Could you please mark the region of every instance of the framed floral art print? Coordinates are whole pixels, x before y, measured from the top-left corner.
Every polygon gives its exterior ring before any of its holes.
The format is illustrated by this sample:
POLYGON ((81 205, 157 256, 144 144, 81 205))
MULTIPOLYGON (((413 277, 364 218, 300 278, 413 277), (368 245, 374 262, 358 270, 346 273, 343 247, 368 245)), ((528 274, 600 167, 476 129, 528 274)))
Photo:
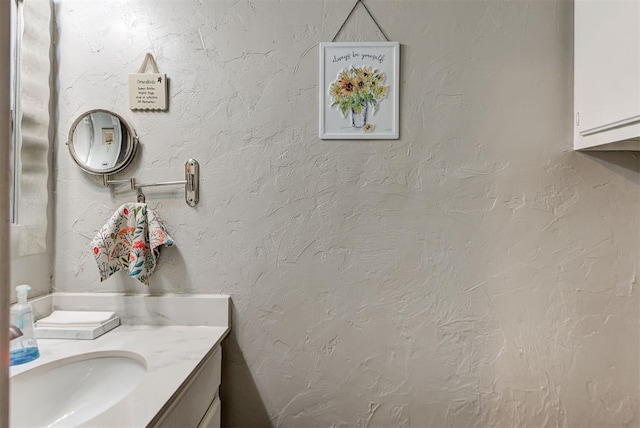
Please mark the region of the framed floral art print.
POLYGON ((399 139, 399 42, 340 42, 340 43, 320 43, 320 139, 399 139))

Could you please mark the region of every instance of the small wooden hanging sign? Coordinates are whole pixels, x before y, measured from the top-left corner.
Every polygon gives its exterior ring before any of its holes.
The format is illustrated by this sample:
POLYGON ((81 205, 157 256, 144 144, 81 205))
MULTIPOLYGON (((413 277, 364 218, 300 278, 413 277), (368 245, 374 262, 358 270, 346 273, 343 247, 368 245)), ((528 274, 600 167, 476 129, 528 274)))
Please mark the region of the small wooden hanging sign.
POLYGON ((167 110, 168 106, 167 99, 167 83, 166 74, 159 73, 155 60, 151 54, 147 53, 138 73, 129 74, 129 102, 131 110, 167 110), (153 73, 144 73, 150 62, 153 73))

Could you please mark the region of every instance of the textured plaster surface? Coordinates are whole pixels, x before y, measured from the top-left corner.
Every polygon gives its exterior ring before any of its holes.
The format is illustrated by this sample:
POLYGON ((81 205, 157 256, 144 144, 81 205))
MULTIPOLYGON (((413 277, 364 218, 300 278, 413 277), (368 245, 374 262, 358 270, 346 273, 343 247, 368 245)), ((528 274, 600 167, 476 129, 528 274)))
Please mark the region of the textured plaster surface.
POLYGON ((25 256, 16 256, 11 258, 10 263, 10 271, 11 275, 10 282, 10 299, 12 303, 16 303, 15 288, 16 285, 27 284, 31 285, 32 289, 29 293, 30 297, 42 296, 48 294, 51 288, 52 252, 48 252, 25 256))
MULTIPOLYGON (((58 126, 55 284, 58 292, 229 293, 233 301, 232 335, 225 344, 222 397, 225 426, 496 427, 622 427, 639 425, 639 297, 636 276, 639 242, 639 159, 632 153, 586 154, 571 151, 572 83, 572 3, 564 1, 366 1, 389 37, 401 43, 401 138, 396 141, 322 141, 318 139, 318 42, 331 40, 353 3, 341 1, 58 0, 58 126), (101 285, 88 242, 117 206, 136 197, 128 191, 104 189, 74 165, 64 145, 73 118, 90 108, 111 108, 131 121, 143 144, 137 162, 120 177, 134 176, 144 181, 181 179, 184 163, 190 156, 201 161, 201 203, 189 209, 179 189, 147 190, 147 201, 161 216, 178 245, 163 252, 149 289, 118 274, 101 285), (153 52, 161 71, 169 75, 169 112, 129 112, 126 75, 137 71, 145 52, 153 52)), ((381 40, 381 36, 360 8, 337 40, 381 40)))

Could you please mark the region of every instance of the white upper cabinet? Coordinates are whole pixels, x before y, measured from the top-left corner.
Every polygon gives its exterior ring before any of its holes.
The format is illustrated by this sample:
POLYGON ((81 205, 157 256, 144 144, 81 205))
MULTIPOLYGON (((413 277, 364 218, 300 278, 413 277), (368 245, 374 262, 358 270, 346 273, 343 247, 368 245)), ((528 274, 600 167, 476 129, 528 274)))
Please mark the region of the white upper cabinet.
POLYGON ((574 149, 619 150, 640 150, 640 0, 575 0, 575 90, 574 149))

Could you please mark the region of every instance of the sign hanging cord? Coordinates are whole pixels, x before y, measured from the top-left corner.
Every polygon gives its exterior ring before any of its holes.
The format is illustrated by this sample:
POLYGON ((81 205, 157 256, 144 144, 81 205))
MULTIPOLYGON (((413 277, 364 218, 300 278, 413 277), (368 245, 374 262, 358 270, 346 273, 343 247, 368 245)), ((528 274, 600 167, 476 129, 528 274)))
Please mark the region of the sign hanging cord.
POLYGON ((138 71, 138 73, 144 73, 147 68, 149 63, 151 64, 152 69, 155 74, 159 73, 159 71, 157 65, 153 56, 151 53, 146 53, 144 60, 138 71))
POLYGON ((334 43, 337 37, 343 29, 358 5, 358 3, 362 5, 369 16, 380 32, 383 36, 386 41, 390 41, 365 4, 363 0, 356 0, 354 5, 344 21, 331 41, 334 43))

